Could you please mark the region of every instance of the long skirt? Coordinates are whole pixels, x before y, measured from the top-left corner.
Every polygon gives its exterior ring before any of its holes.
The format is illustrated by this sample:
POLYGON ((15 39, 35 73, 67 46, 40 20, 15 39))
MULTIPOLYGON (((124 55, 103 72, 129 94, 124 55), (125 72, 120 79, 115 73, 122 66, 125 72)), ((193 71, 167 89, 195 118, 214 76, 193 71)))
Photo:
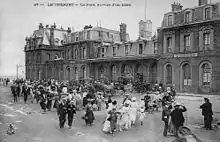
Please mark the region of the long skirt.
POLYGON ((110 122, 111 121, 105 120, 104 124, 103 125, 103 130, 102 128, 103 132, 110 132, 111 131, 110 122))

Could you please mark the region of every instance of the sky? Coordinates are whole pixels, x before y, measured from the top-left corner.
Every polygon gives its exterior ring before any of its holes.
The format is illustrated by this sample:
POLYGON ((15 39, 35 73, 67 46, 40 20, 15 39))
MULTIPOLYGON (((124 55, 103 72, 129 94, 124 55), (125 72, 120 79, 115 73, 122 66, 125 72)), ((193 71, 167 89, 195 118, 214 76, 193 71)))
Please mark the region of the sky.
MULTIPOLYGON (((30 36, 38 27, 39 23, 43 23, 45 25, 50 25, 56 23, 57 27, 62 26, 65 30, 68 27, 74 27, 74 31, 82 30, 85 25, 90 24, 94 26, 97 26, 97 21, 101 21, 101 26, 110 29, 119 30, 120 23, 127 23, 127 31, 130 36, 130 40, 136 40, 138 36, 138 23, 140 20, 144 20, 145 16, 145 12, 144 6, 145 0, 5 0, 0 1, 0 76, 16 76, 16 64, 25 65, 25 55, 23 50, 25 45, 25 37, 30 36), (75 2, 79 4, 80 3, 93 3, 98 4, 111 3, 129 3, 132 5, 129 7, 84 7, 80 6, 76 7, 62 7, 34 6, 35 1, 36 2, 47 4, 49 2, 62 2, 71 3, 75 2)), ((160 27, 164 14, 171 11, 171 5, 175 0, 147 0, 147 19, 152 21, 153 30, 156 31, 157 27, 160 27)), ((193 7, 198 5, 198 0, 178 0, 183 6, 183 8, 193 7)), ((19 75, 24 69, 24 67, 19 67, 19 75)))

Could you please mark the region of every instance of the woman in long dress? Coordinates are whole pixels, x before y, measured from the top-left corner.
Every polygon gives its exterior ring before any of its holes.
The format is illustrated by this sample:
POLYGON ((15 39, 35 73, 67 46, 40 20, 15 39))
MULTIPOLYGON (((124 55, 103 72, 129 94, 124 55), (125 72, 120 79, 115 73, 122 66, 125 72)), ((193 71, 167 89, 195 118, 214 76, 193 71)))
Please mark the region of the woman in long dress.
POLYGON ((130 116, 131 121, 131 125, 134 125, 136 120, 138 105, 137 101, 136 103, 136 99, 137 98, 133 97, 131 103, 130 102, 131 107, 130 116))
POLYGON ((86 108, 85 119, 86 125, 88 125, 92 126, 93 121, 95 120, 94 113, 93 113, 91 101, 90 100, 87 104, 86 108))

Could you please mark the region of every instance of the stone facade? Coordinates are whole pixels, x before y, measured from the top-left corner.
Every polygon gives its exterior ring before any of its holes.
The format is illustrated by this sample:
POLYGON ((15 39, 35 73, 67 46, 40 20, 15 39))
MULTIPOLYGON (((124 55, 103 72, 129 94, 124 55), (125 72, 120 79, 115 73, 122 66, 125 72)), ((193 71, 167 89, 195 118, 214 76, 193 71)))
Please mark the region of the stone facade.
MULTIPOLYGON (((159 51, 161 58, 158 63, 159 70, 159 77, 165 85, 174 84, 179 92, 207 93, 220 92, 219 86, 220 82, 219 77, 220 79, 220 65, 218 62, 220 59, 219 53, 220 51, 219 37, 220 38, 219 32, 220 24, 219 8, 220 4, 219 3, 213 4, 208 4, 203 1, 201 5, 197 7, 184 9, 185 10, 180 9, 177 11, 173 11, 165 14, 162 23, 162 27, 158 28, 158 44, 159 51), (172 18, 168 17, 171 16, 172 18)), ((178 3, 177 6, 181 6, 178 3)))

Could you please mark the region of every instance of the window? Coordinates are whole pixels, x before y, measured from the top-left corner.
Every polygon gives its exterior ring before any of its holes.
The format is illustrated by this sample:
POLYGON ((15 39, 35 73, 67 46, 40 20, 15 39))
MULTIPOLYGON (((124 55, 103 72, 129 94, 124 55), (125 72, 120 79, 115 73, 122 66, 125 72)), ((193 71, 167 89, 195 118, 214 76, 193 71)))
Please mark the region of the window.
POLYGON ((157 54, 158 53, 158 49, 157 44, 155 41, 153 47, 154 45, 154 53, 157 54))
POLYGON ((172 67, 169 63, 166 67, 166 84, 172 84, 172 67))
POLYGON ((204 50, 208 50, 210 46, 210 34, 208 33, 204 33, 203 38, 204 46, 204 50))
POLYGON ((79 39, 79 33, 77 33, 75 34, 76 38, 75 36, 75 41, 78 41, 79 39))
POLYGON ((191 38, 190 40, 190 35, 185 35, 184 38, 184 52, 187 51, 191 50, 190 49, 190 47, 191 41, 190 43, 191 38))
POLYGON ((116 56, 116 47, 113 47, 113 56, 116 56))
POLYGON ((168 53, 172 52, 172 37, 168 37, 167 40, 167 51, 168 53))
POLYGON ((205 20, 210 20, 211 18, 211 9, 212 8, 209 7, 205 8, 204 13, 205 11, 204 16, 205 20))
POLYGON ((71 59, 74 59, 74 50, 75 49, 71 48, 71 59))
POLYGON ((64 59, 64 52, 62 52, 62 59, 64 59))
POLYGON ((143 45, 141 44, 139 44, 139 55, 143 54, 143 45))
POLYGON ((127 57, 128 53, 128 45, 125 45, 125 54, 127 57))
POLYGON ((184 86, 191 86, 191 73, 189 63, 188 65, 187 63, 183 65, 183 82, 184 86))
POLYGON ((110 34, 110 38, 113 42, 114 38, 114 35, 112 34, 110 34))
POLYGON ((66 55, 67 60, 71 59, 70 58, 70 54, 69 56, 70 51, 68 47, 66 55))
POLYGON ((101 41, 102 38, 101 31, 98 31, 98 36, 101 41))
POLYGON ((78 51, 79 50, 75 49, 75 54, 74 59, 77 59, 78 57, 78 51))
POLYGON ((130 74, 130 69, 128 65, 125 65, 124 68, 124 74, 130 74))
POLYGON ((209 64, 208 63, 204 63, 202 66, 202 85, 210 85, 211 79, 211 69, 209 64))
POLYGON ((101 49, 101 57, 104 57, 105 55, 105 48, 103 46, 101 49))
POLYGON ((57 54, 54 56, 54 59, 58 59, 59 58, 57 54))
POLYGON ((51 57, 50 58, 50 54, 47 54, 47 60, 50 61, 51 57))
POLYGON ((109 32, 107 32, 107 37, 109 40, 109 32))
POLYGON ((168 26, 174 25, 173 24, 173 15, 169 15, 168 18, 168 26))
POLYGON ((86 48, 84 46, 82 52, 83 52, 82 56, 83 54, 82 59, 84 59, 86 58, 86 48))
POLYGON ((112 80, 117 80, 117 68, 114 64, 112 67, 112 71, 111 69, 112 73, 112 80))
POLYGON ((186 24, 187 22, 191 22, 192 20, 192 13, 189 11, 188 10, 185 14, 185 20, 186 24))
POLYGON ((85 67, 82 67, 82 78, 85 79, 86 77, 86 71, 85 67))

